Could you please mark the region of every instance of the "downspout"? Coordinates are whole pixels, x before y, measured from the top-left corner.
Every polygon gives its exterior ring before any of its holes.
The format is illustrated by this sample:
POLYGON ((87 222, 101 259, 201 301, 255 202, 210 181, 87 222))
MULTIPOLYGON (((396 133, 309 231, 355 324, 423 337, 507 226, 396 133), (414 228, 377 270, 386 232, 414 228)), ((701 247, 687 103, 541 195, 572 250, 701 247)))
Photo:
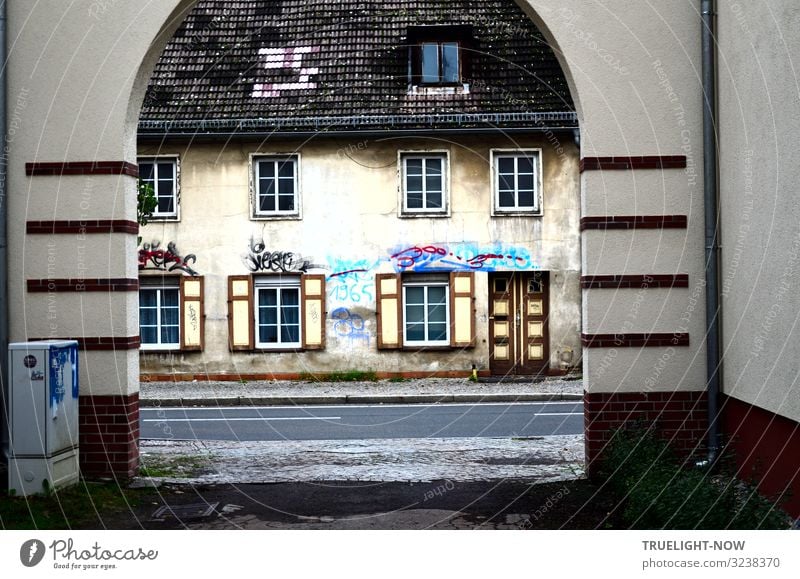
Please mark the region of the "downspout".
POLYGON ((7 0, 0 0, 0 134, 3 140, 3 149, 0 153, 0 392, 3 396, 0 400, 0 441, 2 445, 2 457, 0 461, 7 466, 10 449, 10 434, 8 430, 8 353, 9 331, 8 305, 7 206, 8 159, 10 145, 7 133, 7 70, 8 66, 7 35, 7 0))
POLYGON ((702 24, 702 58, 704 190, 705 239, 706 319, 708 426, 707 437, 708 465, 712 467, 719 456, 721 447, 720 412, 720 325, 721 311, 719 287, 719 252, 718 164, 716 102, 716 47, 715 28, 716 4, 714 0, 701 0, 702 24))

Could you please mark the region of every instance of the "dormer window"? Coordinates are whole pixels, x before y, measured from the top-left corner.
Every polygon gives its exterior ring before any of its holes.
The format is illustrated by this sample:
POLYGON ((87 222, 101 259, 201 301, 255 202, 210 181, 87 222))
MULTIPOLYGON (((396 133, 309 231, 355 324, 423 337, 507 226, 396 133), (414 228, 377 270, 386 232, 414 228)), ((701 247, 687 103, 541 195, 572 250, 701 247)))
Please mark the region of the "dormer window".
POLYGON ((433 87, 453 87, 460 86, 468 76, 467 63, 468 48, 472 41, 472 26, 411 26, 408 31, 409 51, 409 73, 412 86, 433 87))
POLYGON ((427 42, 421 44, 420 50, 421 64, 421 83, 441 85, 450 84, 456 84, 460 81, 459 46, 458 42, 443 42, 437 43, 427 42))

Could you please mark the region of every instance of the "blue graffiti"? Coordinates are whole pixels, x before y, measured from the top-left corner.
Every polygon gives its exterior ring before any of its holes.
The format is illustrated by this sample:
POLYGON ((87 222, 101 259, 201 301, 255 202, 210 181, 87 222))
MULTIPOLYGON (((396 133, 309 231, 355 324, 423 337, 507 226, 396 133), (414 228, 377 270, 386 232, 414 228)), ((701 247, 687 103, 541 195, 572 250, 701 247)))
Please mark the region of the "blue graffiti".
POLYGON ((355 314, 344 308, 338 308, 332 312, 331 317, 334 322, 334 333, 341 338, 348 339, 352 342, 365 343, 368 349, 370 342, 370 335, 366 328, 364 320, 362 316, 355 314))
POLYGON ((411 271, 419 272, 452 271, 484 271, 489 272, 498 271, 539 269, 533 263, 528 249, 499 244, 482 247, 474 244, 443 245, 433 244, 406 247, 391 252, 390 259, 396 272, 411 271))
POLYGON ((327 277, 328 296, 329 300, 336 303, 369 303, 374 302, 374 280, 371 273, 378 265, 377 261, 364 259, 360 260, 348 260, 332 258, 328 260, 328 266, 333 273, 327 277))

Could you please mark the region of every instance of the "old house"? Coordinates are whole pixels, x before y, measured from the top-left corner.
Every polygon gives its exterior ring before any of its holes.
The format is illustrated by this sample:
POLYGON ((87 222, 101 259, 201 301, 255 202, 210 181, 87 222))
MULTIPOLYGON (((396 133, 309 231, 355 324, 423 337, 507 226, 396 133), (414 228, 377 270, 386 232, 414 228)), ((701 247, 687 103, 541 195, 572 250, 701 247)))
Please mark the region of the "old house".
POLYGON ((580 363, 580 290, 579 169, 577 117, 561 67, 539 31, 512 0, 490 0, 465 8, 463 1, 313 3, 285 0, 274 2, 199 2, 168 43, 151 78, 139 125, 139 179, 153 186, 159 204, 139 246, 141 365, 144 376, 284 377, 343 370, 370 370, 382 375, 467 375, 472 369, 498 376, 560 373, 580 363))

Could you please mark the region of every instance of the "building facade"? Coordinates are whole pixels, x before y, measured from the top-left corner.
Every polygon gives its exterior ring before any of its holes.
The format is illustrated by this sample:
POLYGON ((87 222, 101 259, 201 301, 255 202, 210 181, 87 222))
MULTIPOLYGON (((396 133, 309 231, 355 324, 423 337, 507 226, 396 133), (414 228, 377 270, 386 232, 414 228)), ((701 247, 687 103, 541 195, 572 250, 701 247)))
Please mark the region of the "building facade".
POLYGON ((247 9, 231 11, 227 3, 200 2, 173 36, 154 72, 140 123, 139 156, 140 178, 154 188, 159 205, 142 235, 139 252, 142 373, 149 378, 208 377, 236 380, 359 370, 386 376, 468 375, 473 371, 501 376, 561 373, 580 364, 580 266, 578 129, 571 97, 556 57, 524 13, 511 0, 494 0, 464 14, 460 1, 444 0, 432 3, 339 3, 309 8, 306 2, 250 2, 247 9))
MULTIPOLYGON (((587 461, 599 456, 611 429, 633 419, 646 419, 677 445, 702 454, 707 424, 704 274, 702 105, 700 0, 632 4, 625 0, 520 0, 516 2, 552 47, 568 85, 580 129, 580 242, 587 461)), ((138 120, 150 78, 166 46, 197 1, 162 0, 148 4, 88 1, 7 1, 9 47, 7 100, 8 326, 11 341, 45 337, 77 337, 81 344, 82 469, 88 474, 130 475, 138 465, 139 328, 136 205, 138 120)), ((797 456, 800 442, 794 362, 800 355, 796 334, 795 201, 797 94, 791 62, 798 49, 795 3, 790 0, 761 0, 750 3, 720 0, 714 3, 720 54, 720 185, 722 248, 723 435, 728 447, 736 450, 743 477, 757 480, 767 493, 784 497, 793 489, 787 509, 800 514, 797 456)), ((230 1, 233 11, 249 8, 250 0, 230 1)), ((463 14, 471 13, 481 2, 463 2, 463 14)), ((202 274, 204 256, 188 265, 202 274)), ((195 250, 175 245, 182 257, 195 250)))

